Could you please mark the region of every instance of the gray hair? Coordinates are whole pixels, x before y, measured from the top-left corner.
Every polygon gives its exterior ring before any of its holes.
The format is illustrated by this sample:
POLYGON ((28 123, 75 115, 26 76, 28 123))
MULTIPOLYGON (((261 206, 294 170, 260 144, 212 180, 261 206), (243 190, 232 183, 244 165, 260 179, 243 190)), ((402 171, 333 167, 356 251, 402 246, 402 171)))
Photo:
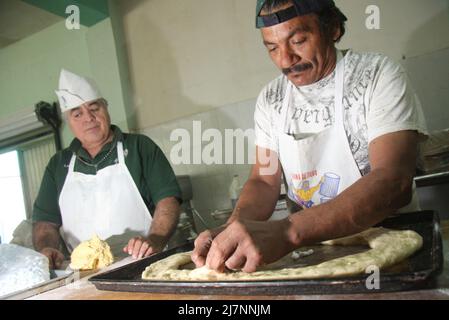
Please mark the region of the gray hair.
POLYGON ((108 102, 105 98, 101 98, 96 101, 99 102, 102 104, 103 104, 104 107, 108 107, 108 102))

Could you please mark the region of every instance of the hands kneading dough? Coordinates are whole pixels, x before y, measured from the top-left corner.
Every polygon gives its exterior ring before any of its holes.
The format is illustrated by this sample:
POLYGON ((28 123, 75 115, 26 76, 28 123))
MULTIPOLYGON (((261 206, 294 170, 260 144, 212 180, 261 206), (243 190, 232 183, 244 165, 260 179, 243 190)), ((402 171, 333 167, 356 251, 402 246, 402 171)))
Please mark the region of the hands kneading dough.
POLYGON ((151 280, 194 281, 241 281, 304 279, 328 278, 354 275, 364 273, 368 266, 375 265, 381 269, 391 266, 404 260, 421 248, 423 241, 421 236, 415 232, 410 230, 402 231, 391 230, 382 228, 372 228, 358 234, 344 238, 323 242, 324 245, 340 245, 344 246, 357 245, 369 245, 370 249, 368 251, 331 260, 312 266, 264 271, 258 271, 251 273, 238 272, 222 273, 203 267, 193 270, 178 270, 182 266, 191 262, 190 252, 175 254, 148 266, 142 274, 142 279, 151 280))

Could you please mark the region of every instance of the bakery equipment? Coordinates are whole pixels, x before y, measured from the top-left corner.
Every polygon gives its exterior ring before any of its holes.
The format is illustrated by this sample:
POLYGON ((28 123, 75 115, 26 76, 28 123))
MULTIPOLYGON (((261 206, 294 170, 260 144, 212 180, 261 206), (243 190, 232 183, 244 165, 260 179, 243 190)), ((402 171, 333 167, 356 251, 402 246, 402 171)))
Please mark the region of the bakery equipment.
POLYGON ((202 223, 205 228, 210 228, 198 212, 192 205, 193 193, 191 181, 190 176, 186 175, 181 175, 176 177, 182 193, 182 199, 181 212, 179 220, 176 231, 171 238, 168 244, 168 249, 176 247, 184 244, 195 239, 197 235, 198 229, 195 224, 194 216, 202 223))

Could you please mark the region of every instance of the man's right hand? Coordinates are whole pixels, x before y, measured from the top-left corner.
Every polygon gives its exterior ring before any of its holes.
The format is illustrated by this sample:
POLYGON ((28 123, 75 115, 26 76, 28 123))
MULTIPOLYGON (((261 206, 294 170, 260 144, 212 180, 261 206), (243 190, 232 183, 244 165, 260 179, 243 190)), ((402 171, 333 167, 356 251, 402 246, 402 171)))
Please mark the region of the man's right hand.
POLYGON ((46 256, 49 260, 49 265, 50 269, 58 269, 61 267, 62 263, 64 260, 64 256, 59 250, 52 248, 47 247, 41 250, 40 253, 46 256))

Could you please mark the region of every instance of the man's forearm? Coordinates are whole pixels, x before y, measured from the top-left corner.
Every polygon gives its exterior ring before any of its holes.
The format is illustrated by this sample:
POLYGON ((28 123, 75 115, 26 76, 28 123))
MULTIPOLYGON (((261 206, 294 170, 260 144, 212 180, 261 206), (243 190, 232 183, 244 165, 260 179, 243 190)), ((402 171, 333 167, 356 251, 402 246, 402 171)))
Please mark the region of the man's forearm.
POLYGON ((33 224, 32 235, 33 244, 36 251, 40 251, 45 248, 53 248, 59 250, 60 242, 59 226, 48 222, 37 222, 33 224))
POLYGON ((164 245, 166 244, 175 231, 179 220, 180 210, 179 203, 177 199, 173 197, 169 197, 161 200, 157 205, 154 215, 150 230, 149 236, 150 240, 164 245))
POLYGON ((262 221, 267 220, 272 214, 280 193, 280 187, 274 187, 259 179, 249 179, 243 189, 231 218, 227 221, 230 222, 237 218, 262 221))
POLYGON ((378 223, 410 202, 412 191, 412 176, 392 172, 387 170, 379 169, 372 172, 359 180, 333 200, 315 207, 310 208, 290 216, 291 226, 289 233, 290 240, 297 246, 301 246, 336 238, 342 237, 360 232, 378 223))

